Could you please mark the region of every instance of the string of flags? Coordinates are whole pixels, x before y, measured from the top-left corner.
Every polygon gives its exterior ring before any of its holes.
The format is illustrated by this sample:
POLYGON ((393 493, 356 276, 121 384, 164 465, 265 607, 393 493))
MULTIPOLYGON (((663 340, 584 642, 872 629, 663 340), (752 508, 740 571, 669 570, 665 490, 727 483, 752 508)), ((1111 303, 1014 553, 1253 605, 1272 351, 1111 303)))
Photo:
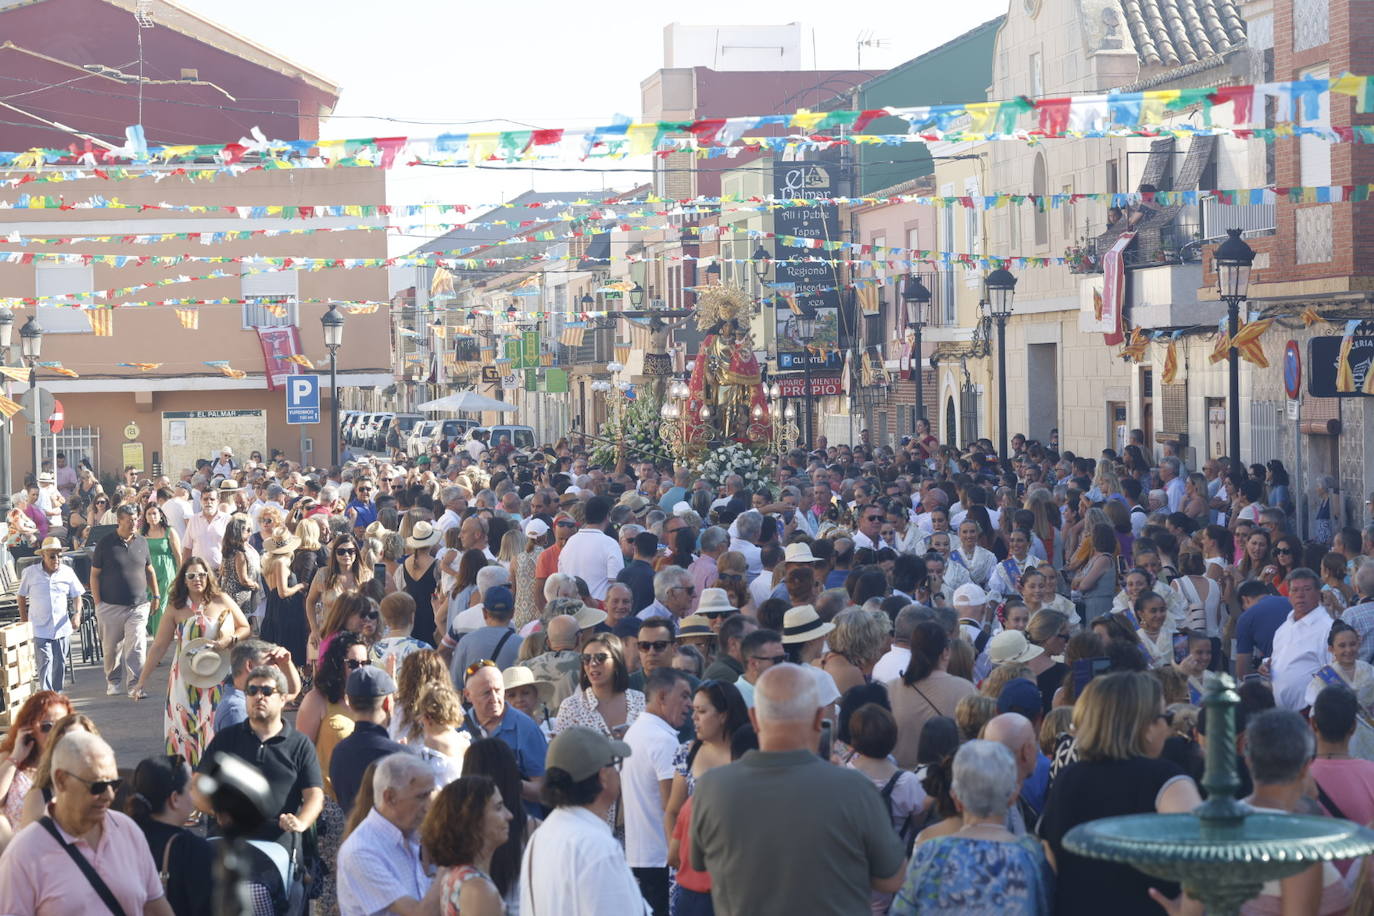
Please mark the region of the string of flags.
MULTIPOLYGON (((0 152, 0 168, 27 170, 66 165, 96 171, 120 165, 154 166, 210 164, 193 171, 199 174, 235 174, 260 169, 452 165, 526 161, 558 157, 611 158, 692 151, 703 157, 734 156, 745 150, 792 152, 827 149, 839 145, 889 145, 936 141, 1036 141, 1053 138, 1218 135, 1269 141, 1296 136, 1316 136, 1335 142, 1374 143, 1374 126, 1312 126, 1320 117, 1323 96, 1332 93, 1352 98, 1358 114, 1374 113, 1374 78, 1347 73, 1340 76, 1199 88, 1101 92, 1058 97, 1028 98, 858 110, 798 111, 793 113, 634 123, 623 116, 593 128, 550 128, 443 134, 431 137, 392 136, 321 140, 268 140, 258 127, 237 141, 208 144, 148 146, 141 125, 129 126, 123 146, 106 149, 93 145, 0 152), (1170 118, 1196 110, 1200 123, 1170 123, 1170 118), (1215 108, 1230 105, 1227 127, 1214 122, 1215 108), (1276 126, 1266 127, 1266 109, 1272 102, 1276 126), (887 127, 891 118, 906 123, 903 133, 887 127)), ((160 173, 165 176, 186 173, 175 169, 160 173)))
MULTIPOLYGON (((1257 205, 1274 203, 1276 197, 1295 203, 1359 202, 1374 199, 1374 184, 1268 186, 1144 192, 1092 192, 1036 194, 931 195, 915 194, 852 197, 814 196, 783 198, 771 196, 707 196, 670 200, 651 195, 632 199, 608 198, 602 201, 583 199, 474 205, 431 203, 407 205, 216 205, 127 202, 97 195, 77 201, 58 196, 23 194, 10 201, 0 200, 0 210, 102 210, 217 215, 242 219, 390 218, 389 229, 410 218, 429 224, 448 224, 469 229, 521 229, 557 222, 589 222, 613 224, 645 218, 714 215, 717 211, 760 212, 828 206, 875 206, 911 203, 938 207, 988 210, 1011 206, 1031 206, 1044 211, 1086 202, 1125 207, 1151 202, 1164 206, 1193 205, 1209 199, 1225 204, 1257 205), (430 211, 459 214, 502 207, 549 211, 534 219, 436 220, 430 211)), ((309 232, 304 228, 72 237, 67 241, 118 241, 138 244, 182 240, 206 242, 309 232)), ((321 232, 365 231, 383 228, 377 223, 315 228, 321 232)), ((708 231, 718 227, 678 227, 683 231, 708 231)), ((48 235, 35 223, 35 233, 24 238, 48 235)))

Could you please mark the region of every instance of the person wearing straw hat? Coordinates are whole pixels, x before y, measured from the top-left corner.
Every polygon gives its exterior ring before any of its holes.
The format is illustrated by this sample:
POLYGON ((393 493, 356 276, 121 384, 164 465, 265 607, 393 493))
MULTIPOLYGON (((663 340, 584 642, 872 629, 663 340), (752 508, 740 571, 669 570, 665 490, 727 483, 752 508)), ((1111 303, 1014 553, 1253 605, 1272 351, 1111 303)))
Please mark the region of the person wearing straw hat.
POLYGON ((547 738, 552 738, 550 707, 556 709, 557 705, 554 701, 554 684, 547 680, 538 679, 530 668, 523 666, 513 666, 502 671, 506 700, 509 705, 525 713, 539 725, 547 738))
POLYGON ((1007 629, 992 637, 987 644, 987 654, 993 665, 1025 663, 1041 655, 1044 651, 1041 647, 1029 642, 1025 634, 1021 630, 1007 629))
POLYGON ((145 683, 175 639, 176 651, 169 676, 165 723, 167 753, 179 753, 195 766, 214 734, 214 709, 222 697, 222 684, 231 669, 230 650, 239 640, 248 638, 252 630, 242 610, 220 590, 204 560, 196 557, 183 565, 173 583, 170 597, 148 658, 131 696, 136 700, 146 696, 145 683))
POLYGON ((841 694, 832 676, 818 665, 825 643, 825 637, 835 629, 834 623, 822 620, 813 605, 803 605, 789 610, 785 614, 782 635, 783 647, 790 661, 803 667, 815 679, 822 706, 829 706, 839 699, 841 694))
POLYGON ((40 563, 26 567, 19 583, 17 597, 19 620, 32 624, 38 690, 53 690, 61 693, 64 688, 68 647, 79 609, 79 599, 86 591, 73 569, 61 561, 62 544, 57 538, 48 537, 39 546, 40 563))
POLYGON ((707 625, 713 634, 719 631, 721 625, 726 618, 738 612, 738 608, 733 605, 724 589, 715 587, 703 589, 696 608, 692 616, 699 616, 705 618, 707 625))
POLYGON ((815 556, 811 549, 811 545, 804 542, 799 542, 786 545, 783 559, 784 575, 768 597, 788 600, 788 594, 786 586, 787 573, 799 568, 805 568, 815 571, 823 569, 826 561, 822 558, 815 556))

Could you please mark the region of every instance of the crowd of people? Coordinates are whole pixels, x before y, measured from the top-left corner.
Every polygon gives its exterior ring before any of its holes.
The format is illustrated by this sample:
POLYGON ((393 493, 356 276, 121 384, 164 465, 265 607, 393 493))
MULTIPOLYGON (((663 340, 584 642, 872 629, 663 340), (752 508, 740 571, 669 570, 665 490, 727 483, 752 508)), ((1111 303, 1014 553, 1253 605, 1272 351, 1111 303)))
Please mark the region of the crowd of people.
MULTIPOLYGON (((73 497, 43 497, 69 479, 41 475, 30 504, 48 523, 20 580, 20 614, 34 625, 41 682, 0 742, 0 913, 68 913, 73 892, 97 912, 210 913, 214 854, 223 834, 247 835, 265 865, 251 879, 258 913, 288 912, 295 891, 320 913, 566 914, 947 913, 1155 913, 1192 907, 1176 885, 1067 851, 1062 839, 1073 826, 1111 814, 1189 811, 1201 802, 1206 672, 1234 674, 1242 696, 1236 753, 1246 799, 1257 808, 1374 820, 1374 530, 1343 527, 1333 500, 1309 541, 1293 533, 1293 497, 1280 462, 1243 468, 1216 457, 1192 472, 1171 445, 1156 459, 1138 435, 1121 451, 1081 457, 1017 435, 1005 463, 982 440, 961 451, 940 444, 925 430, 897 445, 828 445, 787 453, 758 488, 644 460, 599 467, 575 441, 528 453, 471 448, 413 460, 360 458, 328 471, 222 452, 172 478, 130 479, 110 496, 78 475, 73 497), (121 772, 95 721, 73 710, 64 663, 79 605, 88 590, 103 643, 107 694, 162 701, 165 751, 121 772), (251 828, 229 820, 214 795, 217 767, 232 755, 266 778, 268 808, 251 828), (88 582, 62 560, 92 530, 88 582)), ((1361 862, 1340 862, 1268 885, 1246 912, 1346 912, 1374 878, 1361 862)))

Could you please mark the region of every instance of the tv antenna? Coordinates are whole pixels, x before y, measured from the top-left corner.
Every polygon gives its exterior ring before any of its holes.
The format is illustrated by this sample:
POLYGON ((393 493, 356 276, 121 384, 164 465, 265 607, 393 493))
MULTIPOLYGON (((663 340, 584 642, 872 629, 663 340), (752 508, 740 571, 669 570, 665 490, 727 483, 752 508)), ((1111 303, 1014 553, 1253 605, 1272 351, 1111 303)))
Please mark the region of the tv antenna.
POLYGON ((869 29, 859 33, 856 42, 856 65, 858 69, 862 69, 862 53, 865 48, 885 48, 891 46, 891 40, 884 38, 875 37, 873 30, 869 29))

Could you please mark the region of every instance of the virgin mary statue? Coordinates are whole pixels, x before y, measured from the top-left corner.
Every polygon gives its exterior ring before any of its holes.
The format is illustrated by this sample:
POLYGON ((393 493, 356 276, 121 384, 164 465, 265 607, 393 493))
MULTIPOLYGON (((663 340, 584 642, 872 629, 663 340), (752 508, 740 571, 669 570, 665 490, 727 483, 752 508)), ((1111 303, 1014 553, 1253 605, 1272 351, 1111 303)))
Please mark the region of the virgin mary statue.
POLYGON ((722 285, 698 293, 698 328, 707 332, 695 361, 689 382, 688 415, 688 439, 702 443, 732 441, 747 444, 769 441, 771 433, 767 401, 748 323, 754 304, 743 290, 722 285))

